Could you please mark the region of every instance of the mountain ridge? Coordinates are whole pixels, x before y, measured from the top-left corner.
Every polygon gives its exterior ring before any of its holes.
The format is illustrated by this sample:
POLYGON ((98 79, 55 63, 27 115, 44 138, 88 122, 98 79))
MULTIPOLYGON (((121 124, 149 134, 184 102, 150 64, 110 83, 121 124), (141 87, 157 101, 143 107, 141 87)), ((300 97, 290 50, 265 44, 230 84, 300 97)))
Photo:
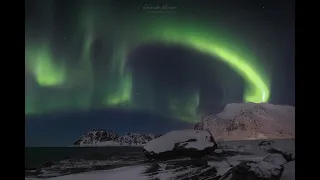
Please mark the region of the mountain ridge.
POLYGON ((291 106, 283 105, 277 105, 265 103, 232 103, 226 105, 223 111, 217 114, 211 114, 207 116, 202 117, 201 121, 195 125, 194 129, 199 130, 207 130, 211 132, 216 139, 229 140, 243 140, 266 139, 290 139, 295 137, 295 131, 294 133, 295 123, 294 125, 295 117, 295 107, 291 106))
POLYGON ((157 137, 159 137, 159 135, 149 134, 131 133, 125 134, 127 135, 120 136, 116 133, 115 132, 103 129, 94 129, 92 130, 87 132, 83 135, 82 135, 75 141, 73 145, 82 147, 91 146, 143 146, 144 144, 157 137))

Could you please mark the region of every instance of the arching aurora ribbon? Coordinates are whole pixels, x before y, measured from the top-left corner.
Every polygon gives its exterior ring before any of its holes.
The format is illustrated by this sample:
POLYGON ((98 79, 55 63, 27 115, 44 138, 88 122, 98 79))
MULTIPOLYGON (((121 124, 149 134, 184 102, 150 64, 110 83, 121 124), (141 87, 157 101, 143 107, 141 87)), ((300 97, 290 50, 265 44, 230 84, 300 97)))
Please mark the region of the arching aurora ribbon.
MULTIPOLYGON (((34 114, 71 108, 78 109, 87 109, 91 108, 93 91, 88 84, 94 84, 91 50, 94 41, 98 38, 104 38, 103 32, 110 28, 116 29, 114 33, 116 42, 113 47, 113 53, 110 62, 109 68, 105 73, 105 83, 107 84, 102 96, 100 104, 106 107, 120 106, 131 107, 136 107, 132 100, 132 88, 133 84, 131 71, 126 66, 129 52, 133 50, 140 45, 152 42, 158 42, 166 44, 180 45, 217 58, 226 63, 242 76, 247 84, 243 96, 244 101, 249 102, 267 102, 270 95, 268 80, 267 76, 263 75, 262 70, 255 66, 256 60, 253 56, 241 47, 224 36, 216 29, 194 21, 179 19, 159 20, 159 16, 155 15, 147 18, 142 18, 138 16, 132 17, 131 21, 122 24, 121 27, 114 27, 111 18, 102 18, 98 16, 98 11, 92 12, 87 11, 84 15, 86 19, 82 23, 80 30, 84 35, 84 39, 80 59, 75 65, 71 66, 67 65, 52 52, 52 47, 50 40, 30 41, 26 42, 26 57, 25 61, 26 67, 26 71, 30 73, 39 86, 59 90, 59 88, 69 88, 76 84, 84 93, 76 95, 69 95, 68 98, 73 102, 66 102, 66 96, 54 98, 48 98, 42 101, 52 105, 41 108, 35 94, 26 92, 26 114, 34 114), (101 28, 102 21, 104 24, 111 23, 109 26, 101 28), (134 20, 139 18, 139 22, 134 20)), ((168 104, 168 108, 175 112, 175 115, 186 121, 195 121, 196 108, 199 106, 199 91, 196 90, 191 92, 192 96, 187 102, 178 98, 173 97, 168 104), (188 104, 183 106, 180 104, 188 104)))

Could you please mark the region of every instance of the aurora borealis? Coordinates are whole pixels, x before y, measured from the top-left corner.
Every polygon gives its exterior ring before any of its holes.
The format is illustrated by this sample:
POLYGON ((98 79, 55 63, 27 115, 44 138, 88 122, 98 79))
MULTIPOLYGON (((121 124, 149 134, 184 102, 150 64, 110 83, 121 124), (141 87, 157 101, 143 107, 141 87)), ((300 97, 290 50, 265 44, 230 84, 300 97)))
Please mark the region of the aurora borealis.
POLYGON ((130 8, 111 1, 100 2, 90 1, 81 1, 64 3, 59 1, 36 1, 26 16, 25 55, 26 86, 25 95, 25 115, 43 114, 62 111, 83 110, 90 110, 100 108, 118 108, 144 110, 176 117, 181 120, 191 122, 197 121, 198 112, 202 109, 211 109, 203 106, 208 102, 227 103, 239 101, 252 102, 268 102, 272 96, 272 72, 266 63, 264 53, 256 52, 255 41, 259 41, 254 34, 241 37, 241 31, 224 25, 224 18, 198 17, 191 13, 186 11, 184 6, 172 5, 178 7, 172 12, 152 13, 141 9, 145 3, 138 3, 130 8), (212 98, 214 93, 218 94, 220 100, 212 98), (215 92, 211 89, 221 89, 215 92))

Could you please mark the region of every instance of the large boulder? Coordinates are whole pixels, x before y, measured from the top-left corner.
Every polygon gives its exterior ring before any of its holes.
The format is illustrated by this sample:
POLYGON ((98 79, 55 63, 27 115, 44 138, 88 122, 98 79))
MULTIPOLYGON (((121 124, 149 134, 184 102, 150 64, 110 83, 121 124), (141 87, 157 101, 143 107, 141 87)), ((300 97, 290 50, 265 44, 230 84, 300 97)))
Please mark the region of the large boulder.
POLYGON ((263 161, 256 162, 252 161, 246 161, 239 164, 232 168, 219 179, 220 180, 272 180, 279 180, 285 168, 281 165, 275 164, 271 162, 263 161))
POLYGON ((178 131, 172 131, 158 138, 152 140, 145 145, 143 151, 147 159, 157 159, 161 160, 174 159, 184 157, 201 157, 212 153, 216 148, 217 150, 217 145, 212 136, 210 132, 206 131, 194 130, 182 130, 178 131))
POLYGON ((274 154, 279 154, 274 156, 279 156, 280 153, 287 162, 294 161, 295 159, 295 153, 293 152, 286 152, 282 150, 278 149, 280 147, 272 147, 277 145, 275 143, 274 141, 261 141, 258 145, 257 149, 263 150, 269 153, 274 154), (272 145, 273 144, 275 145, 272 145))
POLYGON ((287 161, 283 155, 281 154, 271 154, 269 155, 262 160, 268 162, 269 162, 279 165, 283 165, 287 163, 287 161))

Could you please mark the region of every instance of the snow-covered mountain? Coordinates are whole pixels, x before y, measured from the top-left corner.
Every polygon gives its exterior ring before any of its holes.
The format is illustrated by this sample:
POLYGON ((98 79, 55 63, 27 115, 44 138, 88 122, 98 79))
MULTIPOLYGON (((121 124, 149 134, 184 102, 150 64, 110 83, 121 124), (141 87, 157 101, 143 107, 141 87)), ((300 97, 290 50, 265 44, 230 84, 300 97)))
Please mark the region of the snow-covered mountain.
POLYGON ((79 146, 141 146, 145 144, 151 140, 157 137, 156 135, 150 134, 129 133, 129 134, 122 136, 120 136, 116 133, 111 131, 107 131, 102 129, 97 129, 99 130, 93 130, 88 132, 81 136, 80 137, 74 144, 74 145, 79 146))
POLYGON ((208 116, 203 117, 201 121, 195 125, 195 130, 209 130, 212 134, 215 139, 232 140, 266 139, 290 139, 295 137, 295 107, 291 106, 281 105, 276 105, 265 103, 235 103, 231 104, 227 104, 222 112, 217 114, 212 114, 208 116))
POLYGON ((120 136, 114 132, 110 131, 107 131, 103 129, 95 129, 93 130, 88 132, 81 136, 80 137, 74 144, 75 145, 92 144, 98 143, 101 142, 110 141, 114 140, 120 136))
POLYGON ((156 138, 156 136, 152 134, 142 134, 134 133, 130 133, 128 134, 123 136, 119 136, 121 137, 115 139, 116 142, 130 144, 145 144, 151 140, 156 138))

